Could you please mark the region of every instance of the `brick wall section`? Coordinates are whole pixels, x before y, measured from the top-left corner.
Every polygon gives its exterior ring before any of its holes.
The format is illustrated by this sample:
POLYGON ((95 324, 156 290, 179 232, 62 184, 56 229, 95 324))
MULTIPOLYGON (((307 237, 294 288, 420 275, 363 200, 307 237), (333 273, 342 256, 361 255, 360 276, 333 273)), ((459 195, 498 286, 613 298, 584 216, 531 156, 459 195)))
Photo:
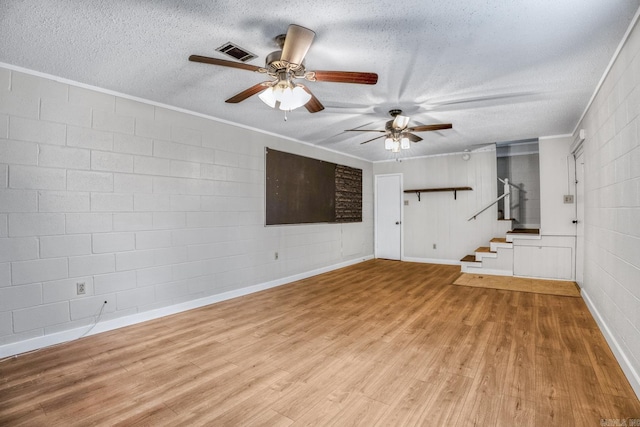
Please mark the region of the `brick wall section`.
POLYGON ((362 170, 342 165, 336 165, 335 176, 335 202, 336 222, 358 222, 362 221, 362 170))
POLYGON ((103 320, 134 314, 294 275, 373 254, 371 163, 189 114, 0 67, 0 346, 92 324, 105 299, 103 320), (365 169, 364 191, 365 222, 356 224, 324 224, 290 227, 264 227, 264 152, 267 145, 281 150, 365 169), (85 282, 86 295, 76 295, 76 282, 85 282))

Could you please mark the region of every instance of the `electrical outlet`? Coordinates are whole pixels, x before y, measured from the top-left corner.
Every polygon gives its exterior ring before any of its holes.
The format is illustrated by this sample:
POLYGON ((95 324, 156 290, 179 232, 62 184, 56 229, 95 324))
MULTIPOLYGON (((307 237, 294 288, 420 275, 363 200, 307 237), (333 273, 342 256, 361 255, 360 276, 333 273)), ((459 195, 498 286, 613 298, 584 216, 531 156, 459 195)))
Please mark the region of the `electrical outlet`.
POLYGON ((82 295, 86 294, 86 286, 85 282, 77 282, 77 295, 82 295))
POLYGON ((570 204, 574 203, 574 196, 572 195, 564 195, 564 197, 563 199, 565 204, 570 204))
POLYGON ((277 260, 278 260, 279 256, 278 252, 275 252, 274 255, 274 259, 277 260))

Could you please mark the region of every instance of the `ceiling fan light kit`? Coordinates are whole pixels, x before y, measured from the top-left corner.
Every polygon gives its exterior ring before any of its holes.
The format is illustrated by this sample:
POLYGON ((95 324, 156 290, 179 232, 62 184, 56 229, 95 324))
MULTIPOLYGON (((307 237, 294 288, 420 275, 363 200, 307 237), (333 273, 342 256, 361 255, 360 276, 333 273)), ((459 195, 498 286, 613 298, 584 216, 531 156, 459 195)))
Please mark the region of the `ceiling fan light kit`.
POLYGON ((289 80, 288 84, 281 82, 264 90, 258 96, 263 102, 272 108, 278 108, 284 111, 290 111, 303 106, 311 99, 311 95, 304 90, 300 85, 294 85, 289 80))
POLYGON ((260 99, 270 107, 286 111, 290 111, 303 106, 312 114, 325 108, 306 86, 294 83, 294 79, 303 79, 313 82, 318 81, 363 84, 375 85, 379 77, 375 73, 361 72, 331 71, 305 71, 304 60, 316 33, 304 27, 292 24, 288 28, 286 35, 276 36, 275 41, 281 49, 267 55, 265 67, 259 67, 254 65, 196 55, 189 56, 190 61, 242 69, 266 74, 273 80, 259 83, 227 99, 226 103, 239 103, 253 95, 258 94, 260 99))

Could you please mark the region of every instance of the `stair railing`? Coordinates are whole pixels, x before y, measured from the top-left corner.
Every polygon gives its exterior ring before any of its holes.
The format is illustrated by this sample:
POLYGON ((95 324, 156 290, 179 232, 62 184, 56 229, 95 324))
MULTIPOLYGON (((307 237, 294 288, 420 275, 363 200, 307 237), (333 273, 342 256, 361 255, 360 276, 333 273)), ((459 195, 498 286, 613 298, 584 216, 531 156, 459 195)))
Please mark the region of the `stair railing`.
POLYGON ((476 219, 477 216, 504 198, 507 197, 508 193, 504 193, 506 194, 503 194, 493 201, 481 209, 473 215, 469 217, 467 221, 471 221, 472 219, 476 219))
POLYGON ((473 215, 469 217, 467 221, 474 219, 480 214, 504 198, 504 219, 511 219, 511 186, 518 187, 510 183, 508 178, 503 179, 499 178, 498 179, 503 185, 503 194, 493 201, 488 204, 473 215))

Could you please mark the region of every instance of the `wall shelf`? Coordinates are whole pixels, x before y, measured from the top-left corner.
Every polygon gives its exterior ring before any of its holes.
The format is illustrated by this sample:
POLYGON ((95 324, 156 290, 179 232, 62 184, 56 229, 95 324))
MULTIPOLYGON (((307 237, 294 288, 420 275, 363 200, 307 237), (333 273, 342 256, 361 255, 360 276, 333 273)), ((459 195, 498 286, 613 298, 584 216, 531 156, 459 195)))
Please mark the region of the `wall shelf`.
POLYGON ((421 201, 421 193, 431 192, 435 192, 452 191, 454 194, 454 199, 457 199, 457 191, 470 191, 473 189, 470 187, 449 187, 447 188, 438 188, 420 189, 404 190, 404 193, 416 193, 419 201, 421 201))

